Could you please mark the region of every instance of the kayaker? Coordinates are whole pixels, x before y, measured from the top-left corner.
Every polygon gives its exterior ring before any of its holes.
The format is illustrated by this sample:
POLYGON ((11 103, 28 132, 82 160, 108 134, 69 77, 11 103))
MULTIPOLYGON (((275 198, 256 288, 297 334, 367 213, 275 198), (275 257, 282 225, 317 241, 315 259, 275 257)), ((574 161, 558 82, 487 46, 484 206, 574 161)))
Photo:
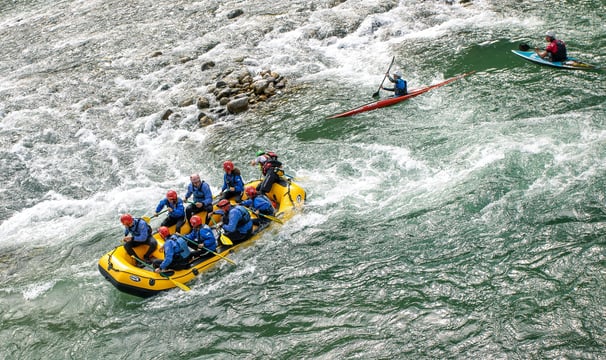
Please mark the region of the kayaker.
POLYGON ((188 240, 189 246, 196 249, 196 251, 192 252, 192 257, 200 257, 205 255, 211 251, 216 251, 217 245, 214 233, 210 227, 202 222, 202 219, 197 215, 193 215, 190 220, 190 225, 193 227, 190 233, 183 236, 188 240))
POLYGON ((176 224, 175 232, 180 233, 181 226, 185 223, 185 213, 183 201, 178 196, 176 190, 169 190, 166 195, 166 197, 161 200, 156 207, 154 216, 158 216, 158 214, 165 206, 167 209, 168 215, 161 224, 161 226, 169 227, 176 224))
POLYGON ((388 91, 392 91, 394 92, 394 96, 399 97, 407 94, 407 84, 406 80, 402 79, 402 75, 401 71, 398 70, 393 73, 393 78, 388 74, 390 73, 386 73, 386 75, 390 82, 394 83, 394 87, 390 88, 382 87, 382 89, 388 91))
POLYGON ((221 209, 216 211, 223 214, 222 221, 222 229, 224 233, 234 244, 245 241, 247 239, 252 235, 252 222, 251 217, 247 209, 240 205, 232 206, 229 200, 223 199, 216 205, 221 209))
MULTIPOLYGON (((261 214, 272 216, 274 215, 275 211, 274 207, 270 199, 266 196, 262 194, 258 194, 256 190, 253 186, 249 186, 245 188, 245 192, 247 196, 247 200, 242 201, 241 205, 249 208, 258 215, 261 214)), ((258 216, 257 218, 252 220, 254 225, 256 225, 270 221, 270 220, 262 216, 258 216)))
POLYGON ((244 183, 239 169, 235 167, 232 161, 228 160, 223 163, 224 175, 224 182, 222 187, 221 192, 223 199, 229 199, 234 198, 238 201, 240 201, 244 188, 244 183))
POLYGON ((542 51, 537 47, 535 47, 535 52, 542 58, 554 62, 559 62, 567 60, 567 52, 565 43, 561 40, 556 39, 556 35, 555 32, 550 30, 546 32, 545 37, 545 41, 549 43, 546 48, 542 51))
MULTIPOLYGON (((142 245, 148 245, 149 247, 143 258, 143 262, 151 263, 151 254, 157 249, 157 243, 152 234, 152 229, 150 225, 142 219, 134 217, 129 213, 121 215, 120 220, 124 227, 124 236, 122 240, 124 243, 124 247, 127 253, 131 256, 137 258, 137 256, 133 248, 142 245)), ((140 263, 136 261, 138 267, 140 263)))
POLYGON ((169 229, 165 226, 161 226, 158 230, 158 232, 165 241, 163 248, 164 250, 164 260, 154 260, 153 264, 156 274, 170 269, 175 270, 180 270, 189 268, 189 261, 191 253, 188 247, 185 239, 174 234, 170 235, 169 229))
POLYGON ((265 151, 261 150, 256 153, 257 157, 250 162, 252 166, 259 166, 264 177, 263 181, 258 185, 256 189, 263 194, 270 192, 273 184, 281 179, 279 178, 284 175, 282 164, 278 159, 278 157, 276 153, 272 151, 265 151))
POLYGON ((193 195, 192 199, 193 203, 189 204, 186 209, 186 218, 189 223, 192 215, 204 211, 208 213, 213 211, 212 198, 212 193, 209 185, 201 179, 199 174, 192 174, 190 177, 190 183, 188 186, 187 191, 183 199, 184 203, 188 201, 189 197, 193 195))

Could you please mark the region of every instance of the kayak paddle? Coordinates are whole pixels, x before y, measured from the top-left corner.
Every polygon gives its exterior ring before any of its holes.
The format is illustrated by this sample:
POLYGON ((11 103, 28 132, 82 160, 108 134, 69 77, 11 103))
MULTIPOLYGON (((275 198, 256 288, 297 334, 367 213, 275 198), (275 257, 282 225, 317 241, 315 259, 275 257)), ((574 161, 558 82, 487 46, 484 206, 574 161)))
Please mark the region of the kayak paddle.
POLYGON ((387 75, 389 72, 394 62, 395 58, 395 56, 394 56, 389 66, 381 83, 378 89, 372 96, 373 98, 377 98, 380 96, 379 94, 384 82, 387 77, 387 75))

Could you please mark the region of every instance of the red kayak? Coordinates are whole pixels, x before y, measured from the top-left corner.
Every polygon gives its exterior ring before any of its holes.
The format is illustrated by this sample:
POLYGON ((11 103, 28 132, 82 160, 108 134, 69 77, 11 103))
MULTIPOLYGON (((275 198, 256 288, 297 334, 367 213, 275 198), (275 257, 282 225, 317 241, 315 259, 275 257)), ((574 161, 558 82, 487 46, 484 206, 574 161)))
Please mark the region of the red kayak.
POLYGON ((472 72, 465 73, 448 79, 433 85, 411 91, 406 95, 401 96, 397 97, 392 97, 385 99, 366 104, 354 109, 338 114, 328 117, 328 119, 338 118, 352 116, 364 112, 373 110, 379 108, 390 106, 409 99, 424 93, 435 88, 443 86, 457 80, 474 73, 472 72))

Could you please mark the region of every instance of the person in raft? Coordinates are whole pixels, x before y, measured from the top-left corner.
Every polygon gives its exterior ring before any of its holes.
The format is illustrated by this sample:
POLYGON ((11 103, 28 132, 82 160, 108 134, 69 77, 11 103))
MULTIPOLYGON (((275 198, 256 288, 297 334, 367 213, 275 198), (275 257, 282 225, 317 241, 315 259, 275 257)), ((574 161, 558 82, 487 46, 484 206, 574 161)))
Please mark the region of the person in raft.
MULTIPOLYGON (((129 213, 121 215, 120 220, 124 227, 124 238, 123 236, 124 247, 127 253, 132 257, 137 258, 137 256, 133 248, 142 245, 149 245, 148 249, 143 257, 143 261, 147 263, 151 263, 151 254, 157 249, 157 243, 152 234, 152 229, 150 225, 142 219, 134 217, 129 213)), ((138 267, 145 266, 137 261, 135 261, 138 267)))
POLYGON ((546 32, 545 36, 545 40, 548 44, 545 49, 546 50, 541 51, 538 47, 535 47, 535 52, 543 59, 547 58, 547 60, 554 62, 561 62, 567 60, 567 52, 565 43, 561 40, 556 39, 556 35, 555 32, 550 30, 546 32))
POLYGON ((181 270, 189 268, 189 261, 191 257, 191 253, 185 239, 175 234, 171 235, 167 226, 161 226, 157 231, 165 242, 163 247, 164 251, 164 260, 154 260, 153 264, 156 274, 170 269, 175 270, 181 270))
POLYGON ((215 212, 223 214, 222 221, 222 229, 224 233, 234 244, 242 242, 248 239, 252 234, 252 228, 253 226, 251 217, 247 209, 240 205, 232 206, 229 200, 223 199, 216 206, 220 209, 215 212))
POLYGON ((159 212, 166 206, 169 215, 162 221, 161 226, 169 227, 176 224, 175 232, 180 233, 181 226, 185 223, 185 211, 183 201, 178 196, 175 190, 169 190, 166 195, 166 197, 161 200, 156 207, 154 217, 158 216, 159 212))
POLYGON ((212 193, 209 185, 202 180, 198 174, 192 174, 190 177, 190 183, 188 186, 187 191, 183 199, 184 203, 188 201, 189 197, 193 195, 192 203, 187 206, 186 211, 186 218, 189 223, 193 214, 196 214, 204 211, 208 213, 213 212, 212 198, 212 193))
POLYGON ((192 257, 201 257, 216 251, 217 243, 215 236, 211 228, 207 225, 202 223, 202 219, 197 215, 193 215, 190 220, 190 224, 192 228, 191 233, 184 235, 191 247, 196 249, 196 251, 192 252, 192 257))
POLYGON ((256 153, 256 158, 251 161, 251 165, 254 166, 258 165, 264 178, 262 182, 258 184, 256 190, 263 194, 269 193, 274 183, 279 181, 284 174, 282 162, 278 161, 278 157, 276 153, 271 151, 265 151, 261 150, 256 153))
MULTIPOLYGON (((247 196, 246 200, 242 201, 241 205, 248 208, 252 211, 258 215, 261 214, 272 216, 275 214, 275 210, 269 198, 262 194, 258 194, 256 190, 253 186, 249 186, 245 188, 245 192, 247 196)), ((253 224, 257 225, 271 221, 264 216, 258 216, 258 218, 253 220, 253 224)))
POLYGON ((239 169, 234 167, 233 161, 228 160, 223 163, 224 175, 224 182, 221 191, 222 197, 225 199, 229 199, 234 198, 238 202, 240 201, 244 188, 244 183, 239 169))
POLYGON ((394 87, 390 88, 382 87, 382 89, 388 91, 392 91, 394 92, 394 96, 397 97, 402 96, 407 94, 407 84, 406 80, 402 79, 402 75, 401 71, 398 70, 393 73, 393 79, 387 72, 386 75, 390 82, 394 83, 394 87))

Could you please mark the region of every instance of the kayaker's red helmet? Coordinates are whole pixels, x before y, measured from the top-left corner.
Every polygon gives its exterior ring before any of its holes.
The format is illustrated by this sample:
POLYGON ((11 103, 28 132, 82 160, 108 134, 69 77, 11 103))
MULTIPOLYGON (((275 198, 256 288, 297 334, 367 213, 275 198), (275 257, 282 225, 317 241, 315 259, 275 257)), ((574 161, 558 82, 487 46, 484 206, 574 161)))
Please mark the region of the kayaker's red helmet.
POLYGON ((176 200, 178 196, 177 195, 176 191, 172 190, 169 190, 166 195, 166 198, 169 200, 176 200))
POLYGON ((198 215, 195 215, 190 218, 190 225, 193 227, 197 227, 201 225, 202 224, 202 220, 201 219, 198 215))
POLYGON ((167 226, 161 226, 158 230, 158 232, 162 238, 163 239, 165 239, 170 236, 170 232, 167 226))
POLYGON ((226 199, 221 199, 217 205, 220 209, 228 208, 231 204, 229 200, 226 199))
POLYGON ((234 169, 234 165, 232 161, 231 161, 228 160, 223 163, 223 168, 225 171, 225 172, 229 173, 234 169))
POLYGON ((256 189, 252 186, 249 186, 245 188, 245 192, 249 199, 250 198, 254 198, 257 194, 257 193, 256 189))
POLYGON ((121 215, 120 220, 123 225, 127 226, 131 226, 133 222, 133 218, 132 215, 127 213, 128 214, 125 214, 121 215))

